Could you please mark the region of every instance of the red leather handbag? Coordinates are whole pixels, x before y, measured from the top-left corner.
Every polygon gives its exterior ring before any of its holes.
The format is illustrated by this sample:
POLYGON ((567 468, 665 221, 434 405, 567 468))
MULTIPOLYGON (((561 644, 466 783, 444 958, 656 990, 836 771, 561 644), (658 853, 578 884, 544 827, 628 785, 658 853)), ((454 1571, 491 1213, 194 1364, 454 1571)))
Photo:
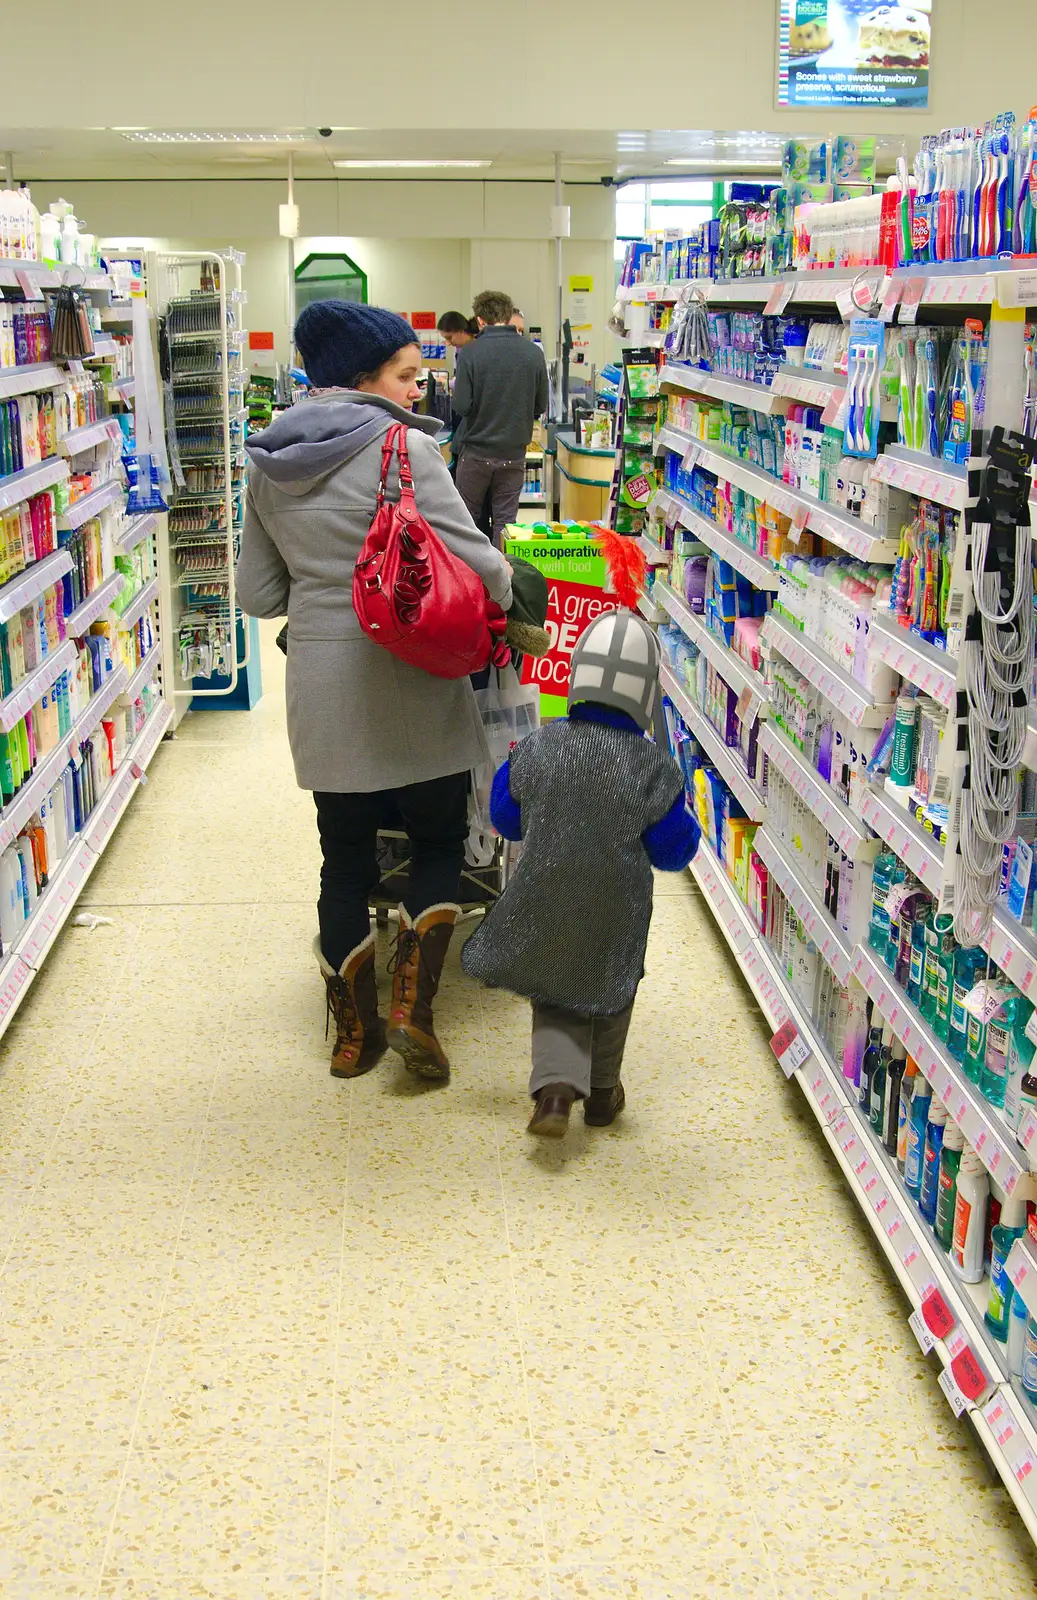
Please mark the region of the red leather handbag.
POLYGON ((352 596, 355 613, 366 635, 399 658, 435 676, 450 679, 462 678, 493 665, 506 666, 511 654, 505 640, 506 614, 488 595, 479 576, 445 545, 417 509, 404 425, 393 424, 384 442, 376 513, 354 570, 352 596), (386 482, 394 451, 398 453, 400 497, 396 504, 385 501, 386 482))

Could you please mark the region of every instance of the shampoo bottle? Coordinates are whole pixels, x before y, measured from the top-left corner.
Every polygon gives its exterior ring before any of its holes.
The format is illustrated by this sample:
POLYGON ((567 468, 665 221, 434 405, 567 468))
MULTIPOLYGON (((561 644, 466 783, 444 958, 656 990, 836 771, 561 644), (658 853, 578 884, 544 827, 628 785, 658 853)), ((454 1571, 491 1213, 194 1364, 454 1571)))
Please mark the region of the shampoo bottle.
POLYGON ((858 1104, 865 1113, 870 1116, 871 1096, 871 1082, 881 1056, 884 1024, 882 1019, 875 1013, 869 1035, 869 1041, 861 1065, 858 1086, 858 1104))
POLYGON ((983 1279, 986 1232, 986 1211, 989 1194, 989 1182, 980 1158, 971 1147, 966 1145, 959 1168, 950 1261, 954 1272, 967 1283, 978 1283, 983 1279))
POLYGON ((886 1093, 887 1072, 893 1043, 892 1027, 887 1022, 882 1028, 882 1039, 879 1057, 871 1077, 869 1108, 869 1119, 873 1130, 881 1134, 886 1093))

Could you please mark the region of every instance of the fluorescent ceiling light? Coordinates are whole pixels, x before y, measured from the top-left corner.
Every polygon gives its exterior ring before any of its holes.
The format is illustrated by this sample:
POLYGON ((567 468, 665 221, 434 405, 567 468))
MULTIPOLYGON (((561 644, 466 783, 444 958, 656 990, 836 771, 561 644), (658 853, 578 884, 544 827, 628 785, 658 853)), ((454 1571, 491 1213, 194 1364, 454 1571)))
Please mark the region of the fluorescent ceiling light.
POLYGON ((390 159, 356 159, 337 159, 332 164, 337 168, 361 169, 366 168, 392 169, 457 168, 485 168, 492 164, 489 159, 420 159, 412 160, 390 159))
POLYGON ((772 170, 780 170, 780 162, 777 156, 771 160, 744 160, 733 154, 728 158, 699 158, 695 157, 671 158, 662 163, 667 166, 696 167, 704 168, 723 167, 758 168, 772 170))
POLYGON ((302 129, 293 132, 229 131, 180 131, 145 129, 112 128, 112 131, 119 132, 130 142, 157 144, 180 144, 201 145, 224 144, 296 144, 306 137, 302 129))

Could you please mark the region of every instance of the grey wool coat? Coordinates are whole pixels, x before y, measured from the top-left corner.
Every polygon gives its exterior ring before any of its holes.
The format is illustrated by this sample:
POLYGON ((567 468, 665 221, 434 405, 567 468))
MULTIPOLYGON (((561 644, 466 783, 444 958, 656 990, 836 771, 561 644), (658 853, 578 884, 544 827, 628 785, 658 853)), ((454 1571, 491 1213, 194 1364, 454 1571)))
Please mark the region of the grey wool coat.
MULTIPOLYGON (((491 597, 507 609, 512 599, 506 560, 476 527, 456 491, 432 434, 441 426, 435 419, 415 416, 380 396, 342 389, 303 399, 247 443, 250 471, 237 574, 238 604, 251 616, 288 619, 287 694, 288 734, 299 787, 320 792, 367 792, 404 786, 465 770, 490 759, 469 680, 439 679, 397 659, 363 634, 352 606, 352 573, 374 515, 384 436, 393 421, 405 422, 418 508, 446 545, 481 577, 491 597)), ((389 474, 388 499, 399 499, 395 465, 389 474)))

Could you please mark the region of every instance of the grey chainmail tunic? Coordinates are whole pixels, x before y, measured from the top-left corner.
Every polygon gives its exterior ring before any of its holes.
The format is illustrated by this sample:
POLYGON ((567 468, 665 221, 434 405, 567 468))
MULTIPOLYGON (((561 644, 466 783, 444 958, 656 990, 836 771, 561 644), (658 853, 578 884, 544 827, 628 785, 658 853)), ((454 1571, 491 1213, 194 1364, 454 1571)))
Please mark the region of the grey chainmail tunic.
POLYGON ((482 982, 584 1015, 615 1015, 631 1004, 641 977, 652 909, 653 872, 640 836, 664 817, 684 788, 681 773, 670 755, 635 732, 594 723, 562 719, 533 733, 516 748, 510 762, 510 792, 521 808, 524 847, 514 877, 462 952, 465 971, 482 982))

